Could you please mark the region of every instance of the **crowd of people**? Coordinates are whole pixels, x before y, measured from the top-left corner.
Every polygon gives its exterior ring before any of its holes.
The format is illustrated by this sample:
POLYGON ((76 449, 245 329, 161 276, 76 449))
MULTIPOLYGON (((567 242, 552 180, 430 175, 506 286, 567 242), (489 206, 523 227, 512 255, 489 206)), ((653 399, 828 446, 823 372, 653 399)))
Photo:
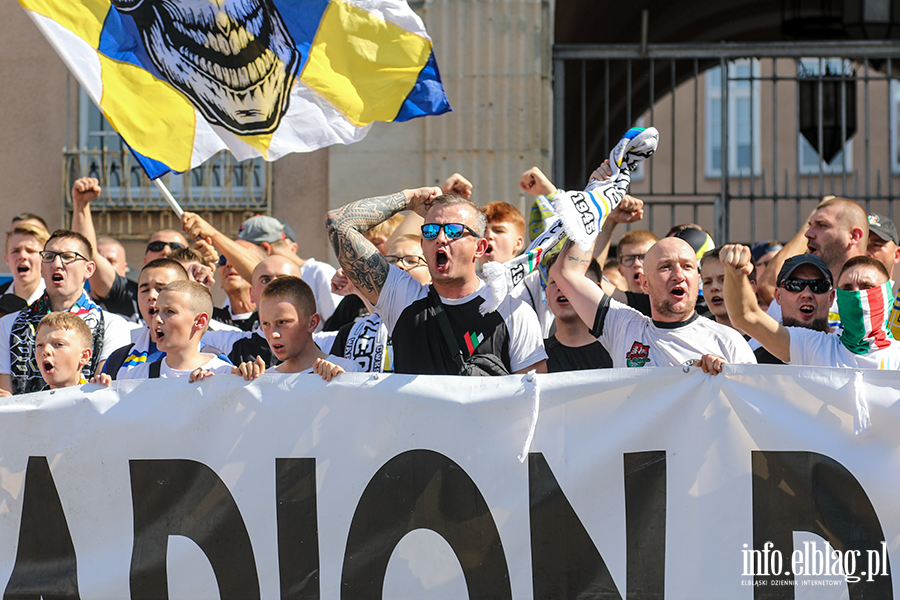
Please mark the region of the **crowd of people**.
MULTIPOLYGON (((675 226, 663 239, 640 227, 644 202, 627 194, 607 210, 591 249, 566 241, 547 254, 527 250, 548 228, 544 206, 563 193, 536 167, 524 172, 518 186, 536 200, 528 219, 508 202, 472 203, 472 183, 456 173, 438 187, 424 187, 357 201, 325 214, 324 226, 341 268, 298 255, 297 237, 289 224, 264 214, 247 219, 233 238, 194 213, 184 212, 181 231, 166 229, 150 235, 138 274, 130 271, 122 243, 96 235, 90 205, 102 192, 96 180, 84 177, 74 182, 71 228, 51 232, 39 215, 17 214, 7 235, 4 258, 13 277, 0 294, 0 395, 19 394, 92 382, 108 386, 112 380, 185 376, 192 381, 231 373, 251 380, 266 372, 316 373, 328 380, 344 371, 458 375, 496 375, 622 367, 695 365, 714 375, 727 363, 763 363, 887 369, 900 368, 900 297, 896 302, 891 273, 900 260, 900 235, 891 220, 845 198, 825 197, 791 241, 716 245, 710 234, 694 223, 675 226), (496 299, 485 280, 485 264, 515 265, 510 292, 496 299), (212 288, 218 285, 227 301, 213 306, 212 288), (614 231, 624 224, 630 227, 613 249, 614 231)), ((606 163, 593 173, 591 185, 611 177, 606 163)))

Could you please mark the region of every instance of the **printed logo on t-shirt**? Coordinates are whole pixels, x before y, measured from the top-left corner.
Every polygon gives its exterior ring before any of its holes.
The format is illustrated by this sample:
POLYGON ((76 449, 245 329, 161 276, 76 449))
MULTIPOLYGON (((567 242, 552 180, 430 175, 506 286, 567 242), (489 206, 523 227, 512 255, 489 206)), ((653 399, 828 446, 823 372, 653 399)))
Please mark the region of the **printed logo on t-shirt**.
POLYGON ((626 363, 627 367, 644 367, 649 361, 649 345, 644 345, 637 341, 633 343, 631 349, 626 354, 626 363))
POLYGON ((484 341, 484 333, 468 332, 463 336, 465 341, 470 355, 472 355, 477 347, 484 341))

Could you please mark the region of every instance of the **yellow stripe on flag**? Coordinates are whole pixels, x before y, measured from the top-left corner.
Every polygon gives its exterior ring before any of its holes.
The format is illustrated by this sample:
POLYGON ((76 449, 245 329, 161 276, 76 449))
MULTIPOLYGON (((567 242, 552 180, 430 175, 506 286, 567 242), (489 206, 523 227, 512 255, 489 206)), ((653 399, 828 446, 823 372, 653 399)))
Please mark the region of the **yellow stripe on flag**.
POLYGON ((109 122, 134 150, 162 162, 175 171, 183 172, 190 169, 196 123, 195 109, 183 95, 167 83, 156 79, 144 69, 99 55, 101 64, 103 91, 100 107, 109 122))
POLYGON ((20 4, 25 8, 50 19, 82 38, 95 49, 99 46, 100 34, 107 14, 111 5, 110 0, 63 0, 19 0, 20 4))
POLYGON ((431 42, 340 0, 331 0, 322 18, 310 51, 310 55, 300 78, 310 87, 323 95, 356 126, 364 126, 374 121, 393 121, 431 54, 431 42))

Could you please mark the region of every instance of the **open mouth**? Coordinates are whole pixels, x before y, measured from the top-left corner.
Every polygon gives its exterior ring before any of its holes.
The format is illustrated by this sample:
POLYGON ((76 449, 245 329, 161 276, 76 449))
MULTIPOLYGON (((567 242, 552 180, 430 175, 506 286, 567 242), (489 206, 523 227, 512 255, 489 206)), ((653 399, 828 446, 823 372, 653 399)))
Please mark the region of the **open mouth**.
POLYGON ((559 295, 556 299, 556 303, 559 305, 567 305, 568 303, 568 299, 563 295, 559 295))
POLYGON ((435 257, 435 264, 438 269, 442 269, 446 267, 449 261, 449 257, 444 250, 437 250, 435 257))
POLYGON ((488 255, 493 253, 493 248, 492 244, 489 244, 485 252, 485 255, 488 255))
POLYGON ((722 297, 715 295, 708 297, 708 302, 709 304, 718 306, 724 303, 724 301, 722 297))
POLYGON ((682 287, 674 287, 670 292, 673 297, 680 301, 686 298, 686 290, 682 287))
POLYGON ((54 370, 54 366, 52 362, 48 361, 43 361, 42 364, 42 369, 45 374, 51 374, 54 370))
POLYGON ((157 343, 161 342, 164 338, 166 334, 165 333, 161 328, 156 328, 155 330, 157 341, 157 343))
POLYGON ((51 281, 55 283, 58 283, 63 281, 63 275, 60 273, 54 273, 51 277, 51 281))
POLYGON ((17 268, 17 272, 21 274, 29 272, 31 270, 29 266, 22 264, 24 265, 19 265, 17 268))
POLYGON ((801 305, 800 307, 799 305, 799 310, 802 314, 807 315, 813 315, 815 311, 814 307, 810 305, 801 305))

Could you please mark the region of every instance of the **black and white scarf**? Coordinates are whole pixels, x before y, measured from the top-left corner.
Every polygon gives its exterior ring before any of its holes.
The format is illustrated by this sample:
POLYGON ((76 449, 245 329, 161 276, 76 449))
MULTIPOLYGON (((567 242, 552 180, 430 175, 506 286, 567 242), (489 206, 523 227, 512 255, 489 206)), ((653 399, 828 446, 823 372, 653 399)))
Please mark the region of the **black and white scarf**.
MULTIPOLYGON (((41 319, 52 311, 49 298, 46 292, 31 305, 20 311, 12 327, 9 340, 13 394, 27 393, 41 390, 45 386, 35 358, 35 339, 37 327, 41 319)), ((93 338, 91 360, 82 370, 82 377, 87 380, 91 377, 98 364, 103 345, 105 325, 103 313, 99 306, 93 302, 85 292, 68 311, 82 318, 91 329, 93 338)))

